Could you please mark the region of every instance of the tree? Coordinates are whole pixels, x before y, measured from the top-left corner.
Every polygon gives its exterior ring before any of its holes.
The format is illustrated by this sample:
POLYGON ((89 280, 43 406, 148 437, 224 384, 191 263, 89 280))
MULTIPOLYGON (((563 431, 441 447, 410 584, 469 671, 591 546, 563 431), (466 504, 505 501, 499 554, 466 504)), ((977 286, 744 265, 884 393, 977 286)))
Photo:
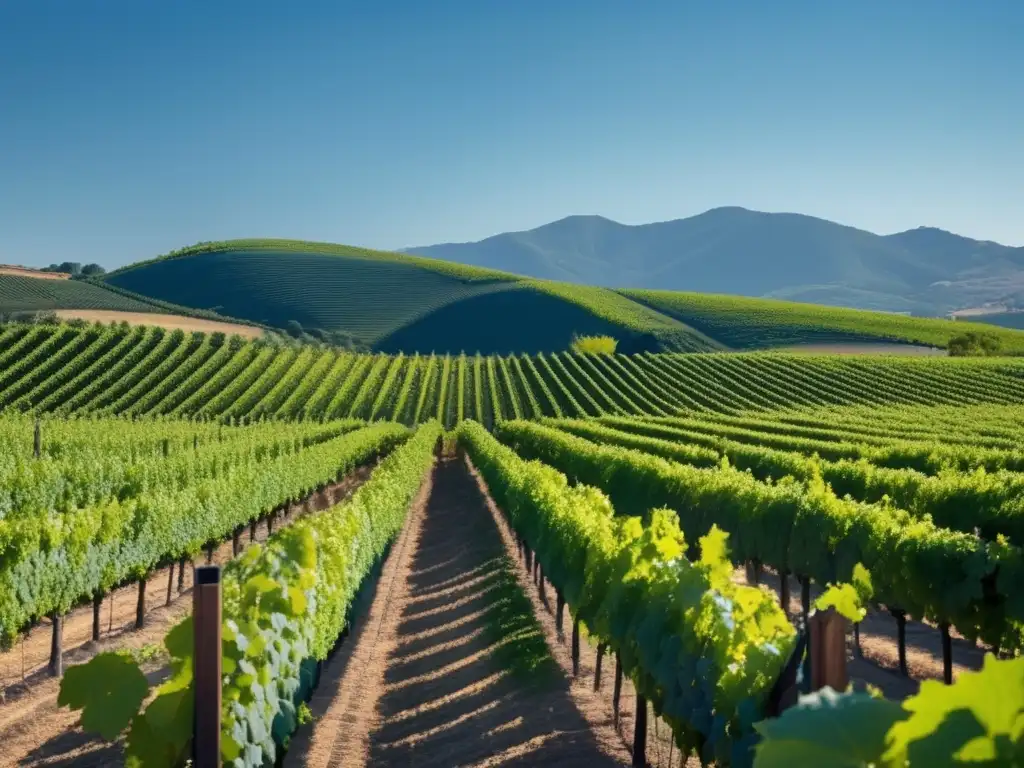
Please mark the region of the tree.
POLYGON ((302 339, 305 334, 303 327, 297 320, 288 320, 285 327, 288 334, 298 339, 302 339))
POLYGON ((96 276, 105 274, 106 270, 98 264, 94 263, 90 263, 81 268, 81 275, 86 276, 96 276))
POLYGON ((949 356, 994 356, 1000 353, 1000 339, 992 334, 971 331, 956 337, 951 338, 947 345, 949 356))

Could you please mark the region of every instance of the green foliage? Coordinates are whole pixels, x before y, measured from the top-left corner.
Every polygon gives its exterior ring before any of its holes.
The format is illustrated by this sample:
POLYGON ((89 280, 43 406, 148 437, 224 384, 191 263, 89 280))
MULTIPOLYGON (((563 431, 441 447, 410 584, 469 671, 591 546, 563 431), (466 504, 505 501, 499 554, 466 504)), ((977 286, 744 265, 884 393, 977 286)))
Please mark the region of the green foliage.
POLYGON ((571 346, 572 351, 578 354, 614 354, 616 350, 617 342, 613 337, 607 336, 575 336, 572 341, 571 346))
POLYGON ((876 698, 866 693, 837 694, 829 687, 818 692, 801 697, 798 705, 788 710, 779 718, 764 720, 754 725, 762 739, 756 748, 755 768, 791 768, 795 766, 814 766, 818 768, 865 768, 878 765, 886 735, 894 725, 907 716, 898 703, 876 698))
POLYGON ((14 435, 32 436, 32 420, 22 417, 0 417, 0 507, 5 513, 0 522, 0 636, 8 641, 24 626, 43 616, 67 611, 72 605, 108 590, 112 585, 137 579, 161 563, 198 553, 207 542, 223 540, 237 529, 404 441, 409 431, 396 424, 379 424, 354 431, 355 423, 292 425, 272 422, 237 428, 184 422, 46 421, 45 426, 47 453, 41 460, 32 459, 30 438, 15 442, 14 435), (164 457, 164 439, 174 449, 164 457))
POLYGON ((918 693, 900 704, 853 691, 838 694, 827 688, 810 696, 801 696, 799 703, 777 719, 761 721, 756 727, 763 739, 758 745, 754 765, 758 768, 795 765, 836 766, 1013 766, 1024 765, 1024 657, 1001 661, 987 653, 981 671, 962 673, 950 687, 936 681, 923 681, 918 693))
POLYGON ((541 464, 523 460, 472 421, 461 423, 457 435, 515 530, 533 550, 547 576, 594 638, 619 654, 625 672, 671 726, 681 749, 699 752, 703 759, 747 765, 754 724, 795 640, 795 632, 773 599, 765 591, 732 583, 724 532, 714 528, 700 541, 701 559, 692 565, 683 556, 687 548, 675 513, 664 508, 650 511, 647 526, 636 517, 616 517, 607 497, 593 487, 568 485, 565 475, 541 464))
POLYGON ((126 728, 141 706, 149 691, 148 681, 134 660, 118 653, 101 653, 85 664, 69 667, 61 682, 58 705, 82 711, 81 725, 84 730, 98 733, 106 740, 113 740, 126 728))
POLYGON ((731 533, 737 562, 755 560, 777 569, 812 578, 819 583, 850 581, 856 562, 869 566, 876 599, 884 604, 902 606, 910 615, 951 624, 968 637, 979 637, 1003 647, 1019 647, 1019 628, 1024 619, 1024 604, 1010 574, 1024 574, 1024 551, 1002 538, 987 542, 970 533, 942 529, 927 517, 916 518, 887 504, 870 505, 836 497, 821 481, 765 483, 731 467, 700 468, 665 460, 640 451, 589 442, 544 425, 508 420, 497 425, 494 432, 523 458, 542 460, 578 481, 593 485, 607 492, 620 513, 643 515, 660 505, 681 511, 680 525, 689 540, 696 540, 716 525, 731 533))
POLYGON ((976 356, 993 356, 1001 354, 1001 340, 999 336, 991 332, 987 333, 972 331, 949 339, 947 347, 950 355, 959 357, 976 356))
MULTIPOLYGON (((254 544, 226 567, 222 581, 222 667, 224 676, 221 744, 223 763, 240 768, 254 768, 275 762, 279 748, 310 715, 302 700, 312 687, 305 670, 309 659, 324 659, 343 628, 356 590, 399 530, 408 507, 430 465, 441 429, 432 423, 419 428, 415 436, 382 462, 350 501, 276 532, 264 545, 254 544)), ((171 679, 156 688, 155 697, 141 713, 139 709, 149 688, 135 661, 121 654, 101 654, 86 664, 71 668, 61 684, 60 704, 83 710, 82 727, 112 739, 127 728, 126 764, 146 768, 179 766, 188 754, 193 722, 193 624, 190 616, 174 627, 163 640, 171 659, 171 679)))

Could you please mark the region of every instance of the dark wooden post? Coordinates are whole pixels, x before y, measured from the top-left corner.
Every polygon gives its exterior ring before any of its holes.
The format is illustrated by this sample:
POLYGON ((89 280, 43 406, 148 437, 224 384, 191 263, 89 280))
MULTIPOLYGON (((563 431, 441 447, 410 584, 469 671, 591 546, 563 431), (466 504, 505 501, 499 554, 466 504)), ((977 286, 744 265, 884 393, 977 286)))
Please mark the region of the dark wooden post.
POLYGON ((603 657, 606 652, 606 645, 603 643, 598 643, 595 667, 594 688, 595 692, 600 690, 601 684, 603 657))
POLYGON ((801 576, 799 579, 801 587, 801 597, 802 615, 805 626, 808 620, 810 609, 810 578, 806 576, 801 576))
POLYGON ((198 448, 198 435, 194 434, 193 439, 193 449, 195 452, 198 448))
POLYGON ((57 677, 61 677, 63 673, 63 654, 62 650, 63 630, 63 616, 56 613, 51 616, 52 624, 51 649, 50 659, 48 669, 51 676, 57 677))
POLYGON ((620 705, 623 674, 620 657, 617 651, 615 654, 615 666, 613 692, 613 721, 616 727, 618 727, 619 721, 619 709, 620 705))
POLYGON ((941 623, 939 627, 941 634, 943 657, 943 672, 944 682, 948 685, 952 684, 952 643, 950 633, 950 625, 947 623, 941 623))
POLYGON ((183 557, 179 560, 178 567, 178 573, 177 588, 178 594, 182 592, 184 588, 185 567, 187 558, 183 557))
POLYGON ((646 757, 647 715, 647 703, 645 697, 637 693, 636 700, 636 712, 634 728, 632 764, 635 768, 646 768, 647 764, 646 757))
POLYGON ((525 548, 525 562, 527 573, 532 575, 533 563, 532 552, 527 545, 525 548))
POLYGON ((166 605, 170 605, 172 598, 172 591, 174 580, 174 568, 175 564, 172 560, 169 566, 167 590, 166 595, 166 605))
POLYGON ((41 423, 38 417, 35 419, 34 430, 34 446, 33 450, 34 456, 37 459, 41 458, 41 423))
POLYGON ((195 768, 220 768, 221 679, 222 675, 221 642, 221 572, 218 566, 207 566, 195 569, 193 599, 194 643, 194 671, 195 701, 193 751, 195 768))
POLYGON ((267 527, 268 537, 273 534, 273 530, 274 512, 272 511, 267 518, 267 527))
POLYGON ((846 654, 846 635, 848 621, 831 608, 826 611, 815 611, 810 620, 811 690, 816 691, 827 686, 838 692, 845 691, 849 683, 846 654))
POLYGON ((539 595, 542 601, 546 603, 546 594, 545 579, 544 574, 543 567, 538 567, 538 585, 539 595))
POLYGON ((862 651, 860 641, 860 635, 859 631, 860 627, 860 622, 856 622, 853 624, 854 636, 854 649, 855 653, 858 657, 862 657, 862 651))
POLYGON ((206 564, 208 565, 212 564, 212 562, 215 550, 215 544, 211 542, 207 544, 206 551, 206 564))
POLYGON ((93 615, 92 640, 97 643, 100 639, 101 631, 101 617, 100 617, 103 598, 102 593, 97 592, 93 597, 93 615))
POLYGON ((145 608, 146 604, 145 600, 146 594, 147 576, 144 575, 139 581, 135 628, 137 630, 144 628, 145 622, 145 608))
POLYGON ((250 542, 255 541, 257 530, 257 522, 255 519, 250 522, 250 542))
POLYGON ((565 603, 563 594, 560 589, 556 589, 556 627, 560 640, 563 636, 563 620, 565 603))
POLYGON ((784 570, 780 572, 780 605, 784 613, 788 615, 790 599, 789 570, 784 570))
POLYGON ((573 625, 571 645, 573 676, 578 678, 579 674, 580 648, 580 642, 579 619, 573 616, 573 625))
POLYGON ((903 675, 908 676, 908 670, 906 656, 906 613, 901 609, 891 609, 890 612, 896 620, 897 626, 898 660, 899 670, 903 675))
POLYGON ((233 557, 237 557, 241 551, 241 538, 242 528, 236 528, 233 533, 232 544, 233 557))
POLYGON ((169 456, 169 438, 164 438, 162 446, 163 455, 165 458, 169 456))

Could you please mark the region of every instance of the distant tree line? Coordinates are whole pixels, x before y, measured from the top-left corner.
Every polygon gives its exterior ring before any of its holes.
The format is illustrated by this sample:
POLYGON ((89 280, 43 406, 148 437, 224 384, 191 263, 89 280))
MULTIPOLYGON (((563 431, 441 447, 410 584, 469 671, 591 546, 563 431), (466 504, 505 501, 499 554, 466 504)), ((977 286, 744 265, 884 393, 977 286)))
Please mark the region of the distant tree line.
POLYGON ((58 264, 55 263, 41 269, 40 271, 47 272, 69 273, 73 278, 80 277, 91 277, 104 275, 106 271, 103 267, 95 263, 90 263, 83 266, 80 262, 63 262, 58 264))

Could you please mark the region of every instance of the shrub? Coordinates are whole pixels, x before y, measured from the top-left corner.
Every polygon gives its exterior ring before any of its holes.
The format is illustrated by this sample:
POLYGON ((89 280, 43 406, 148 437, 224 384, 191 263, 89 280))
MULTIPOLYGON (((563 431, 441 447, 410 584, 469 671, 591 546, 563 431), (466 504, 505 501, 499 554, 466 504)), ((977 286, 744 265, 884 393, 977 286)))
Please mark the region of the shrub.
POLYGON ((992 356, 1000 354, 1000 339, 994 335, 975 332, 971 332, 951 338, 947 345, 950 356, 992 356))
POLYGON ((571 345, 571 350, 579 354, 614 354, 617 346, 617 341, 613 337, 607 336, 574 336, 571 345))

